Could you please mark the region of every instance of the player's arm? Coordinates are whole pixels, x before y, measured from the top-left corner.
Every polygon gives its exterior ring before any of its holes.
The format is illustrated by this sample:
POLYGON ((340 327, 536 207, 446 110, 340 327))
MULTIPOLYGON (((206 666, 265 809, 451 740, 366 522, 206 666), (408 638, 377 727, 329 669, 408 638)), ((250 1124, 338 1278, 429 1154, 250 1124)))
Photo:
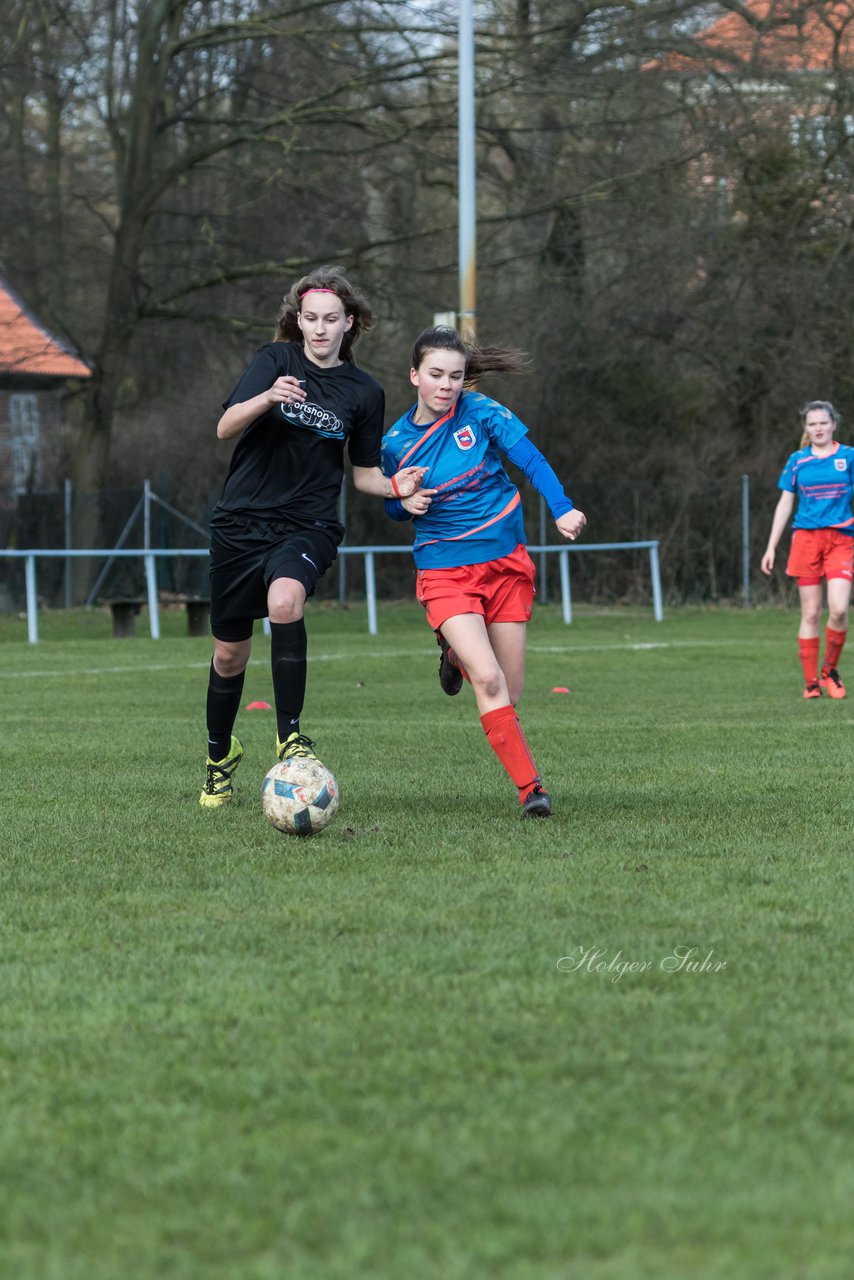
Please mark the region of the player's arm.
POLYGON ((586 525, 585 513, 578 510, 565 492, 559 479, 545 457, 531 442, 526 435, 504 451, 508 459, 522 470, 525 475, 546 500, 558 531, 565 539, 574 540, 586 525))
POLYGON ((411 467, 391 471, 396 461, 381 442, 385 400, 381 389, 378 385, 348 441, 348 447, 355 487, 361 492, 389 500, 403 499, 410 496, 420 488, 426 469, 422 467, 411 467), (368 460, 372 461, 381 454, 387 458, 385 470, 379 465, 362 465, 368 460))
POLYGON ((291 376, 279 376, 269 388, 243 401, 230 405, 221 416, 217 425, 217 435, 219 439, 228 439, 237 436, 249 425, 275 405, 281 403, 289 403, 306 400, 306 392, 299 380, 291 376))
POLYGON ((426 467, 408 467, 400 470, 390 477, 385 476, 380 467, 364 467, 353 465, 353 479, 355 487, 361 492, 387 499, 402 499, 409 498, 419 490, 426 472, 426 467))
POLYGON ((761 570, 769 576, 774 566, 776 549, 794 507, 795 493, 787 490, 783 490, 776 506, 767 546, 761 561, 761 570))

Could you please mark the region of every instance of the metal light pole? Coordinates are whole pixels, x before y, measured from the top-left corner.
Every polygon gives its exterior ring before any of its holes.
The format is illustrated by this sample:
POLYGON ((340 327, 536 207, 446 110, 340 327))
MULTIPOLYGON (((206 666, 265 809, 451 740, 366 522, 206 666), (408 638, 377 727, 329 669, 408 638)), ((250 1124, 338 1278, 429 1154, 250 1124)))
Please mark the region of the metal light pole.
POLYGON ((474 31, 473 0, 460 0, 459 21, 458 88, 458 218, 459 328, 464 337, 472 342, 476 339, 476 183, 475 128, 474 31))

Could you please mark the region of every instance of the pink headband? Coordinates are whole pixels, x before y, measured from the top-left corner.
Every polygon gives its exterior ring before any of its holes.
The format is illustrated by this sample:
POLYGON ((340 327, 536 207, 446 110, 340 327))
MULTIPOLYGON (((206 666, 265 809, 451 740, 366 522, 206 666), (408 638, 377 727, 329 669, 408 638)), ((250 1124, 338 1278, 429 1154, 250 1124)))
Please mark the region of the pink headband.
POLYGON ((336 290, 327 288, 317 287, 308 287, 303 292, 298 295, 301 299, 310 292, 319 292, 332 294, 337 297, 339 296, 336 290))

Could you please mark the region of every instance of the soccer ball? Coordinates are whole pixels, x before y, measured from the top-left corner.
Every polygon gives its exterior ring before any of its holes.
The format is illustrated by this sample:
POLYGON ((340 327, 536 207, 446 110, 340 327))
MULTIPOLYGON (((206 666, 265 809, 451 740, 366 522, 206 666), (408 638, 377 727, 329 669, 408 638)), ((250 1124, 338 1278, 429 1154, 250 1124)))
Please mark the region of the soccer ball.
POLYGON ((264 778, 261 789, 262 810, 269 822, 282 833, 300 836, 307 836, 323 830, 334 818, 339 806, 339 789, 333 775, 320 761, 299 758, 275 764, 264 778))

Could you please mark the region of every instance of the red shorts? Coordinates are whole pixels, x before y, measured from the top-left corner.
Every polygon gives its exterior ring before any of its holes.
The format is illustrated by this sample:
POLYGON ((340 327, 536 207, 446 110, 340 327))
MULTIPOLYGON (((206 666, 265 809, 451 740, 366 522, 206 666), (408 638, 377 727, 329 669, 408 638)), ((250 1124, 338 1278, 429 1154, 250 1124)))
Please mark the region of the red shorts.
POLYGON ((798 578, 798 584, 803 586, 820 584, 823 579, 842 578, 850 583, 854 574, 854 536, 832 528, 822 528, 813 530, 799 529, 794 531, 786 571, 787 575, 798 578))
POLYGON ((535 567, 524 545, 520 544, 508 555, 492 561, 455 568, 420 570, 417 575, 417 598, 425 608, 428 622, 433 630, 438 630, 447 619, 460 614, 481 614, 487 625, 494 622, 526 622, 530 619, 534 595, 535 567))

